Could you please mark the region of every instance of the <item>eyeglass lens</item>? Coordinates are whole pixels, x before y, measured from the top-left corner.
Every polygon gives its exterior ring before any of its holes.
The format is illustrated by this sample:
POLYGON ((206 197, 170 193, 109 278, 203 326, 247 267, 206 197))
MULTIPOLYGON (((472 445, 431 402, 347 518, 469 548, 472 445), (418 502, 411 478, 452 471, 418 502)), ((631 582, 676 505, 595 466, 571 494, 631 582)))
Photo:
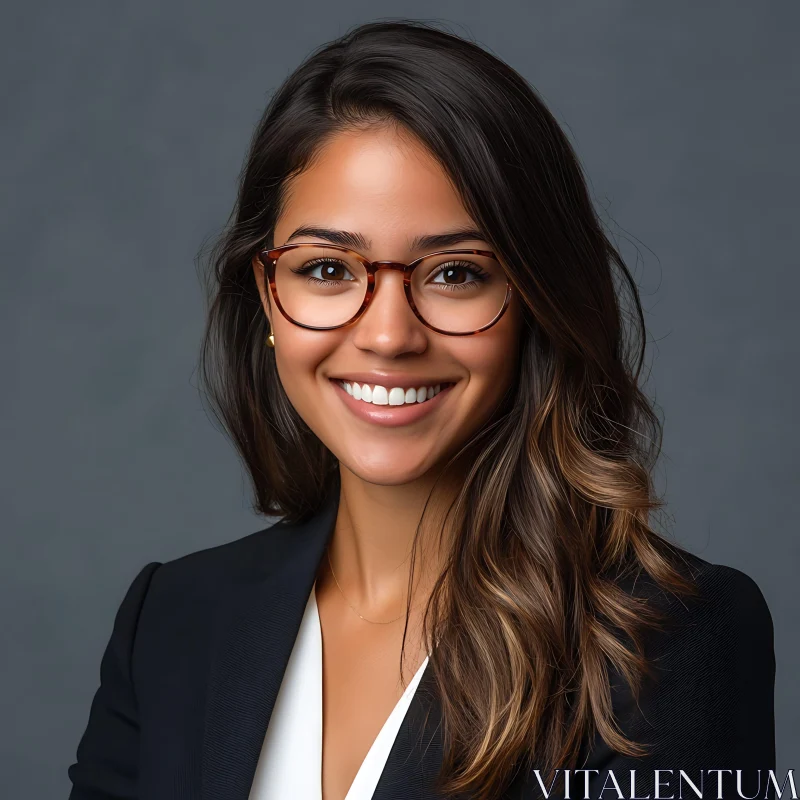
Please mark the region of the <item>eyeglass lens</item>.
MULTIPOLYGON (((415 306, 424 320, 433 327, 453 333, 469 333, 490 324, 503 308, 507 289, 506 275, 498 261, 492 257, 463 253, 443 253, 426 257, 411 273, 411 293, 415 306)), ((363 303, 368 286, 367 272, 363 264, 351 254, 319 245, 303 245, 281 253, 275 266, 275 288, 281 304, 287 315, 300 324, 316 327, 329 327, 344 324, 355 315, 363 303)))

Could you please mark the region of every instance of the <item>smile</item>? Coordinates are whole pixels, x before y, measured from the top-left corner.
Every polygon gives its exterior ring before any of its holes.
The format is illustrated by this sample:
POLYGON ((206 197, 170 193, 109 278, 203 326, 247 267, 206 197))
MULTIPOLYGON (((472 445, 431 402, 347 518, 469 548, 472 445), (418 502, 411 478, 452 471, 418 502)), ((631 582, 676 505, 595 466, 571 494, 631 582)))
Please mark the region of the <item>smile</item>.
POLYGON ((409 404, 422 403, 432 398, 445 388, 453 384, 447 383, 438 383, 434 385, 404 389, 400 387, 387 388, 381 385, 352 382, 340 380, 337 381, 348 394, 357 400, 375 405, 381 405, 400 406, 409 404))
POLYGON ((331 386, 347 408, 357 417, 364 421, 383 426, 392 427, 408 425, 431 415, 444 403, 451 393, 454 382, 441 382, 436 384, 405 388, 399 387, 388 387, 338 379, 330 379, 331 386))

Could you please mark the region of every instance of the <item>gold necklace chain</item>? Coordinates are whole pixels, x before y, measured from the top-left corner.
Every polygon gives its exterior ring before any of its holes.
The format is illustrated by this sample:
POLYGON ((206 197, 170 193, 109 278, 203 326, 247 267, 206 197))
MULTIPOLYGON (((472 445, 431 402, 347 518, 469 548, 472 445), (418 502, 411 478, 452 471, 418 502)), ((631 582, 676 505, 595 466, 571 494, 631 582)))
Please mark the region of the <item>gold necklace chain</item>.
POLYGON ((362 616, 350 603, 342 590, 334 571, 333 568, 328 548, 326 548, 326 554, 331 571, 337 586, 345 601, 354 612, 363 620, 373 624, 389 624, 402 618, 405 614, 402 614, 394 619, 385 622, 381 622, 369 620, 362 616))

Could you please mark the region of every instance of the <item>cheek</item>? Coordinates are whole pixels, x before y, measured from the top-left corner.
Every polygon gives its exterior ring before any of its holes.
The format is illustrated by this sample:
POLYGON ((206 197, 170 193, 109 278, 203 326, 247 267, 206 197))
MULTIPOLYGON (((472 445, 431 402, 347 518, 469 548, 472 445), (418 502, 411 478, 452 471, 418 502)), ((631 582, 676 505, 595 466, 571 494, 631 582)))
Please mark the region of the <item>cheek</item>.
POLYGON ((513 379, 517 366, 520 334, 518 321, 515 316, 509 316, 508 320, 504 319, 488 331, 458 340, 453 341, 451 345, 451 353, 469 372, 471 383, 489 398, 500 397, 513 379))
POLYGON ((511 372, 513 368, 512 351, 510 343, 502 341, 493 341, 485 340, 478 346, 472 348, 470 352, 463 357, 463 362, 468 368, 471 376, 487 381, 492 380, 497 381, 501 380, 511 372))
POLYGON ((323 361, 330 351, 330 346, 326 347, 313 337, 305 336, 302 331, 298 333, 283 332, 276 334, 276 342, 275 355, 279 376, 288 393, 291 387, 307 387, 308 382, 314 380, 316 368, 323 361))
POLYGON ((324 334, 299 328, 289 323, 282 325, 276 318, 275 333, 276 346, 275 350, 276 366, 281 383, 291 403, 300 415, 312 429, 318 432, 320 425, 324 425, 326 407, 321 396, 317 373, 320 364, 328 359, 339 343, 330 331, 324 334))

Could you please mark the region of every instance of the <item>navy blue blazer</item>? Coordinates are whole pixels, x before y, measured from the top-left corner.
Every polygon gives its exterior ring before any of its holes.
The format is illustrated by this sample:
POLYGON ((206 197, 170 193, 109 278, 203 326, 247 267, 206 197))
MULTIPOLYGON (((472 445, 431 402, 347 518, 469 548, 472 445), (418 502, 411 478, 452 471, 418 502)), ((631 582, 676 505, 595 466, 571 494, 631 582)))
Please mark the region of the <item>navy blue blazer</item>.
MULTIPOLYGON (((318 566, 336 519, 339 492, 333 492, 322 509, 303 524, 278 523, 237 540, 162 563, 150 562, 137 574, 120 605, 100 667, 100 680, 74 762, 67 770, 72 786, 69 800, 247 800, 266 730, 318 566)), ((669 610, 668 630, 648 635, 645 652, 657 665, 658 680, 646 682, 638 707, 612 671, 612 703, 623 731, 631 738, 655 745, 651 755, 639 760, 615 754, 596 736, 581 746, 581 762, 589 777, 589 798, 618 798, 608 777, 611 770, 628 798, 630 769, 636 769, 636 797, 654 796, 655 769, 675 770, 662 776, 660 797, 677 796, 677 770, 704 781, 704 797, 717 798, 715 769, 726 769, 723 797, 736 797, 734 770, 756 773, 775 769, 773 625, 769 609, 756 583, 743 572, 693 557, 702 596, 680 603, 660 592, 643 576, 628 588, 669 610)), ((374 793, 373 800, 434 800, 433 780, 442 762, 441 717, 429 664, 424 673, 374 793)), ((532 771, 518 771, 503 798, 515 800, 544 796, 532 771)), ((583 797, 583 777, 573 776, 571 798, 583 797)), ((684 788, 683 797, 696 797, 684 788)))

